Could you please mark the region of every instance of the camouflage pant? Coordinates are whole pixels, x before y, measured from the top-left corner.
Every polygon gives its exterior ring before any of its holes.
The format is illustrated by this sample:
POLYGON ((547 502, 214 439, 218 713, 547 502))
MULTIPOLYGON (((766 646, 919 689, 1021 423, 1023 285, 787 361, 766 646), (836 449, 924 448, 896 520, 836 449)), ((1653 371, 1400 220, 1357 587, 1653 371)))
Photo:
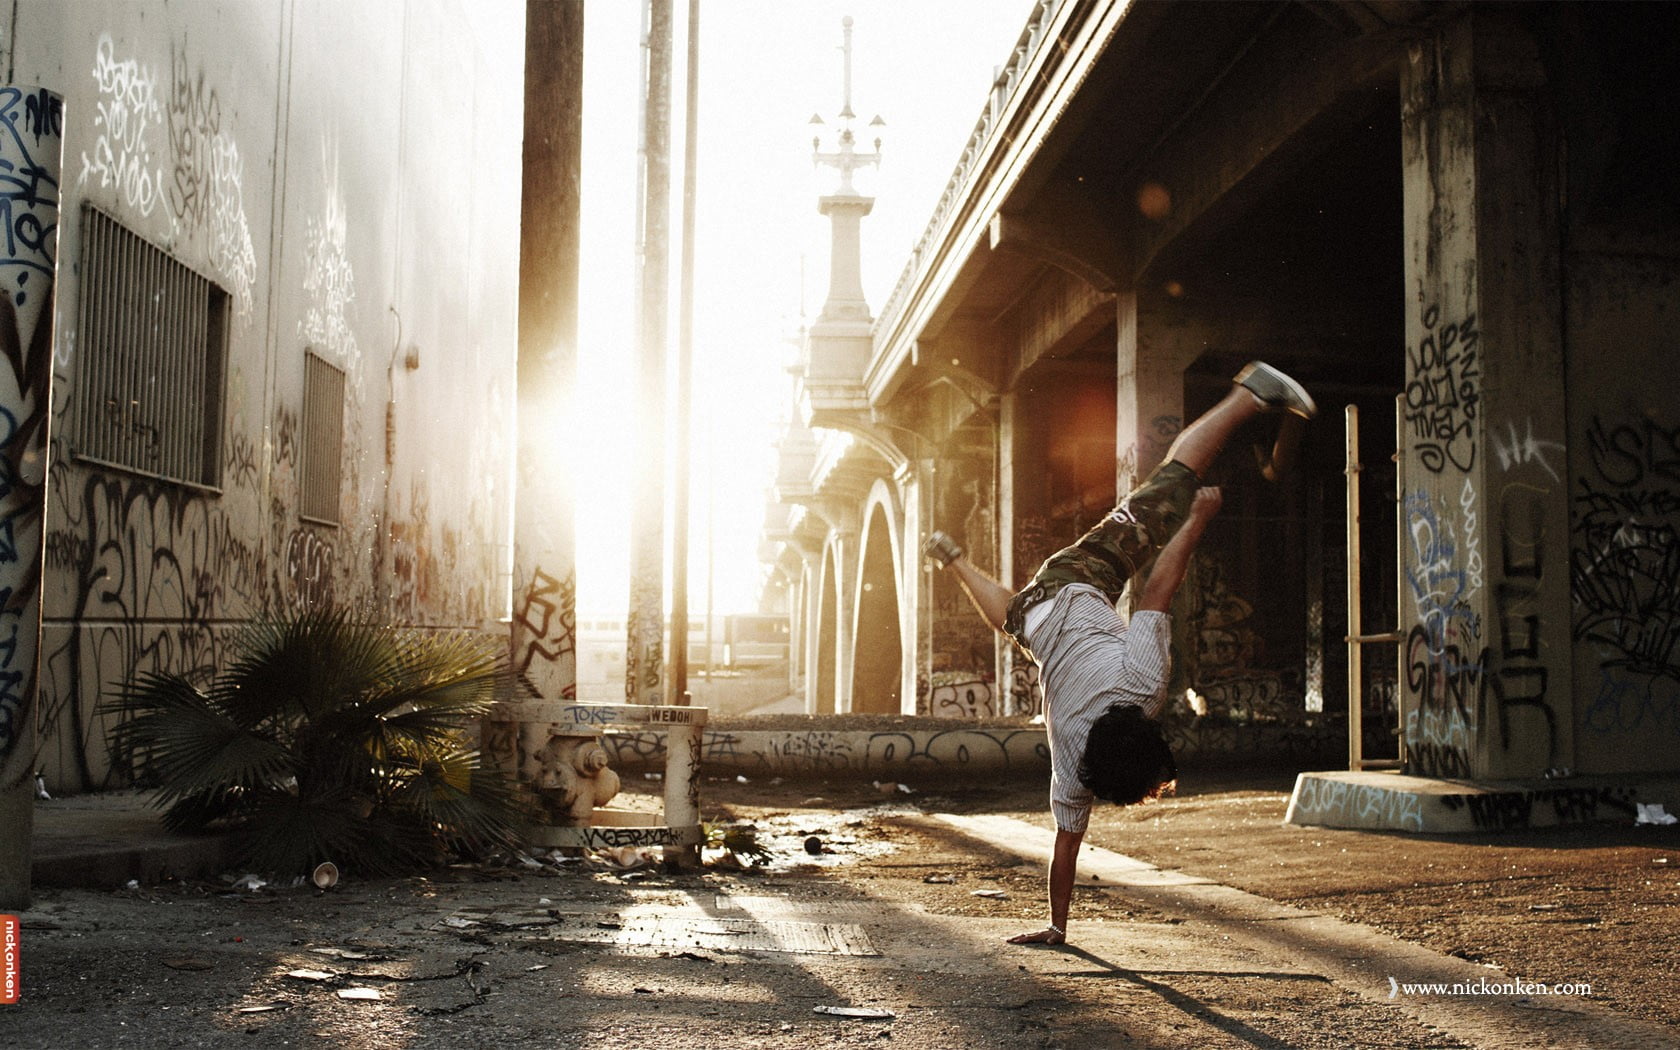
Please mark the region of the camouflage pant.
POLYGON ((1200 480, 1192 469, 1174 460, 1165 461, 1093 528, 1072 545, 1052 555, 1039 568, 1030 584, 1011 599, 1003 631, 1019 642, 1027 611, 1071 583, 1084 583, 1096 587, 1113 602, 1118 600, 1129 578, 1148 564, 1184 522, 1200 480))

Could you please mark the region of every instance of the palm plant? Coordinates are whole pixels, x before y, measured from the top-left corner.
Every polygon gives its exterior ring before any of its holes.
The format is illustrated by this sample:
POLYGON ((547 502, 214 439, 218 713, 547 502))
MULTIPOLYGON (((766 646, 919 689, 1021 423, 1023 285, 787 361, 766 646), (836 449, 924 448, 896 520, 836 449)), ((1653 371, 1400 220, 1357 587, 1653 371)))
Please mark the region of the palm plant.
POLYGON ((117 753, 129 761, 138 781, 157 784, 166 827, 195 831, 221 819, 233 824, 243 863, 264 872, 301 873, 326 860, 365 874, 389 874, 435 863, 453 852, 471 852, 513 843, 519 817, 510 787, 470 744, 473 720, 488 710, 505 663, 499 651, 468 635, 388 628, 355 621, 341 611, 317 610, 250 626, 232 641, 233 661, 203 687, 182 675, 146 672, 125 683, 111 708, 127 717, 114 731, 117 753))

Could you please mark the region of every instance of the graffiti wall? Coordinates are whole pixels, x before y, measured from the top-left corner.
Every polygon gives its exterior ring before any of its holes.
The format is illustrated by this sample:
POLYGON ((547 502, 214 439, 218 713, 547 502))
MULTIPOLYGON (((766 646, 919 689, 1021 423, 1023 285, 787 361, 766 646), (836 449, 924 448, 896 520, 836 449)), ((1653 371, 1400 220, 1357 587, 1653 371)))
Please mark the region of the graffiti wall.
POLYGON ((517 244, 522 27, 518 20, 474 18, 458 0, 407 4, 396 21, 364 5, 316 5, 286 16, 277 5, 136 5, 116 1, 20 7, 13 43, 16 68, 47 70, 54 89, 83 102, 64 119, 64 189, 58 333, 51 352, 53 433, 44 551, 40 761, 53 791, 74 792, 113 784, 101 704, 136 671, 206 672, 223 660, 229 635, 247 620, 327 603, 405 624, 483 628, 508 615, 511 403, 517 312, 517 244), (215 484, 189 484, 87 461, 78 439, 77 380, 88 359, 115 351, 80 324, 81 275, 100 270, 79 237, 84 202, 222 289, 228 303, 215 484), (306 352, 344 372, 341 432, 322 431, 305 400, 306 352), (304 520, 299 496, 323 475, 321 438, 339 441, 337 512, 304 520), (434 78, 444 64, 454 71, 446 90, 434 78))
MULTIPOLYGON (((951 573, 932 573, 930 599, 932 606, 931 671, 919 679, 916 714, 969 719, 1004 715, 1007 700, 996 686, 998 635, 981 619, 951 573)), ((989 455, 973 453, 941 459, 935 477, 931 527, 958 537, 976 566, 989 573, 997 573, 995 460, 989 455)))
POLYGON ((1660 395, 1648 378, 1671 373, 1676 355, 1671 266, 1601 259, 1592 261, 1573 290, 1572 315, 1599 321, 1570 333, 1586 349, 1572 357, 1571 385, 1588 393, 1573 404, 1568 458, 1571 502, 1570 564, 1578 765, 1596 771, 1673 770, 1680 741, 1680 415, 1671 399, 1660 395), (1575 362, 1592 353, 1615 367, 1575 362))
MULTIPOLYGON (((754 776, 814 776, 859 774, 908 777, 992 776, 1001 772, 1042 773, 1048 769, 1049 753, 1042 728, 969 728, 946 730, 909 729, 873 731, 818 729, 803 731, 738 730, 709 726, 702 736, 700 762, 707 774, 727 773, 754 776)), ((608 732, 602 743, 613 755, 613 767, 630 770, 663 769, 666 734, 651 732, 608 732)))
POLYGON ((9 793, 28 776, 39 655, 36 629, 41 602, 41 560, 51 376, 51 346, 61 204, 60 184, 64 115, 61 96, 44 89, 0 86, 0 210, 5 236, 0 245, 0 453, 0 793, 9 793))

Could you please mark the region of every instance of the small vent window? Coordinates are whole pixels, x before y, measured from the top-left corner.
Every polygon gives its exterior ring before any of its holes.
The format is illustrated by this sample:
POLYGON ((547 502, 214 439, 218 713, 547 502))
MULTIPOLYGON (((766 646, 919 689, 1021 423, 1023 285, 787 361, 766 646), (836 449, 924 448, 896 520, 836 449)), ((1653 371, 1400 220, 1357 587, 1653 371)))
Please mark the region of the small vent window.
POLYGON ((222 428, 230 300, 227 292, 97 209, 84 206, 78 339, 81 350, 76 399, 75 455, 87 461, 210 489, 220 488, 222 428))
POLYGON ((338 525, 342 469, 342 446, 345 372, 310 351, 306 352, 300 514, 305 519, 325 524, 338 525))

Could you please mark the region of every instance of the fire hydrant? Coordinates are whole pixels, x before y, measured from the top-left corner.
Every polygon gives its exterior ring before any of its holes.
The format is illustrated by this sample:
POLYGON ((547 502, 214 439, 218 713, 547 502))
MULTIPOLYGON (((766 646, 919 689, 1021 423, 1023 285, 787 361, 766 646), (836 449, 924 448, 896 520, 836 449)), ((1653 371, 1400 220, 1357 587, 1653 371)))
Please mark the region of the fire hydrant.
POLYGON ((577 735, 552 732, 545 745, 530 754, 536 769, 530 784, 549 823, 556 826, 589 826, 594 808, 605 805, 619 792, 621 784, 618 774, 608 766, 609 757, 597 735, 577 735))

